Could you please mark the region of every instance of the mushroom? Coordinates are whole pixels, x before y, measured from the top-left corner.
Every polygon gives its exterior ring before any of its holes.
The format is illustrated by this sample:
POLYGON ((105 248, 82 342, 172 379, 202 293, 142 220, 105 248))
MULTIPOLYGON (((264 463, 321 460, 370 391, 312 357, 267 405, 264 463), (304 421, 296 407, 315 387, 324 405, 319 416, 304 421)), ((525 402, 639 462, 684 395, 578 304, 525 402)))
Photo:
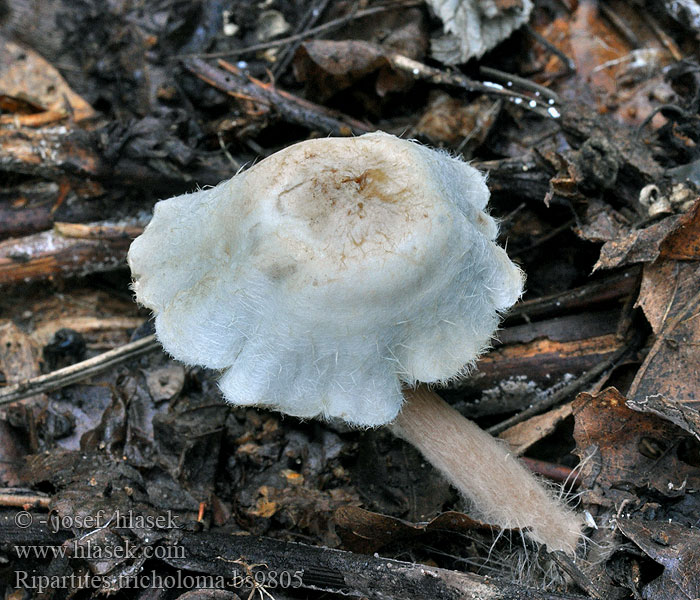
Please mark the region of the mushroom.
POLYGON ((441 383, 467 372, 488 344, 502 312, 522 295, 523 274, 496 242, 497 224, 485 211, 489 195, 484 176, 471 166, 447 154, 383 133, 373 133, 354 138, 330 138, 305 141, 284 149, 218 186, 156 203, 151 222, 131 246, 128 256, 137 301, 154 311, 157 336, 166 351, 183 363, 221 370, 220 387, 226 400, 234 404, 262 406, 301 418, 338 418, 358 427, 389 425, 395 433, 416 446, 474 505, 482 518, 503 528, 522 527, 529 537, 550 549, 574 553, 582 525, 575 513, 555 499, 500 443, 466 419, 421 383, 441 383))

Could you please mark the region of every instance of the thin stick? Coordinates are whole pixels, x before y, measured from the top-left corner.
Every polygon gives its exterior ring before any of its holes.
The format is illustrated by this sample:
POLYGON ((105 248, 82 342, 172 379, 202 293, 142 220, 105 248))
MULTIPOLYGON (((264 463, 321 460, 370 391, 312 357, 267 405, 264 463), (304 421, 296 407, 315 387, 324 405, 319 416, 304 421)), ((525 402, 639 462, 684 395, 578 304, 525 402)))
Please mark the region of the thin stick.
POLYGON ((83 380, 91 376, 104 372, 123 362, 153 351, 161 347, 153 334, 94 357, 44 375, 38 376, 0 389, 0 405, 11 403, 37 394, 51 392, 83 380))
POLYGON ((645 11, 641 11, 641 15, 645 21, 652 29, 663 45, 671 54, 675 61, 681 61, 683 58, 683 54, 670 36, 664 32, 656 21, 645 11))
POLYGON ((505 420, 498 423, 487 430, 491 435, 496 435, 515 425, 543 412, 565 401, 578 391, 591 383, 605 372, 613 368, 620 359, 629 351, 629 347, 625 345, 619 349, 610 357, 593 367, 577 378, 556 392, 534 403, 526 409, 505 420))
POLYGON ((611 9, 605 4, 601 3, 597 7, 602 14, 625 39, 631 47, 632 46, 635 50, 643 46, 634 32, 616 12, 611 9))
POLYGON ((528 79, 489 67, 482 66, 479 71, 483 76, 498 80, 505 83, 509 88, 512 84, 516 84, 525 89, 538 93, 543 96, 556 102, 561 102, 558 94, 546 87, 533 82, 528 79))
MULTIPOLYGON (((519 104, 523 108, 549 118, 558 118, 558 111, 551 105, 540 97, 526 96, 507 89, 499 84, 489 84, 476 81, 469 78, 457 71, 446 71, 425 64, 397 53, 387 53, 386 57, 393 68, 410 75, 415 79, 427 81, 435 85, 446 85, 462 89, 471 92, 477 92, 491 96, 502 97, 519 104)), ((528 82, 528 89, 532 89, 532 82, 528 82)))
POLYGON ((549 51, 559 58, 565 68, 565 74, 576 73, 576 66, 574 61, 545 37, 538 32, 527 23, 524 27, 527 32, 538 42, 549 51))
POLYGON ((0 506, 22 508, 26 510, 33 507, 45 508, 49 508, 51 498, 32 494, 16 494, 0 491, 0 506))
POLYGON ((284 120, 314 129, 319 129, 337 136, 360 135, 372 130, 370 126, 337 112, 279 89, 272 84, 266 83, 243 73, 235 66, 220 59, 218 68, 198 59, 183 60, 184 67, 200 79, 218 89, 234 97, 244 94, 246 98, 260 104, 273 107, 284 120))
POLYGON ((591 306, 620 299, 626 296, 634 295, 636 299, 635 291, 638 285, 637 279, 642 271, 636 266, 628 270, 586 285, 559 293, 520 302, 509 311, 507 317, 510 321, 519 316, 526 322, 533 318, 579 309, 583 309, 591 306))
POLYGON ((565 484, 571 488, 579 487, 578 474, 574 474, 574 470, 566 466, 526 457, 519 458, 532 472, 545 477, 560 484, 565 484))

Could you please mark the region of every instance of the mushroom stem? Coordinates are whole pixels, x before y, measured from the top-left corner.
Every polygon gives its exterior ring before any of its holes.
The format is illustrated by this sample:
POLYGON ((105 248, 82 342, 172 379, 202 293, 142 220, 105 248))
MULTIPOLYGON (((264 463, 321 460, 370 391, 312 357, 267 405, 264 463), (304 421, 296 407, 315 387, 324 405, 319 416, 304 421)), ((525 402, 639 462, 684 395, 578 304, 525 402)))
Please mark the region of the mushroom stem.
POLYGON ((394 434, 415 446, 458 490, 472 502, 484 521, 505 528, 522 528, 531 539, 546 546, 549 551, 562 551, 574 555, 581 530, 581 522, 574 512, 553 497, 502 443, 465 418, 426 386, 404 390, 405 402, 399 415, 390 427, 394 434))

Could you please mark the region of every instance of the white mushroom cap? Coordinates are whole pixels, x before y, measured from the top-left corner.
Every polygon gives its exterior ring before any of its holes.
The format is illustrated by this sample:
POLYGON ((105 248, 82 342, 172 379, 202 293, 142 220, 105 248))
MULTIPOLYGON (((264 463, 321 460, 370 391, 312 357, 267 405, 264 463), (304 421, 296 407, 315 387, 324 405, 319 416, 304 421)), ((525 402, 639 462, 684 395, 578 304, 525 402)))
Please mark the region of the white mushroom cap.
POLYGON ((466 163, 414 143, 381 132, 354 138, 331 138, 303 142, 284 149, 216 187, 158 202, 148 228, 132 244, 128 257, 138 301, 155 312, 157 336, 168 353, 183 362, 223 370, 220 386, 227 400, 238 405, 263 405, 299 417, 338 417, 359 426, 378 426, 392 421, 402 406, 402 383, 446 381, 468 368, 488 344, 501 311, 512 305, 522 293, 523 275, 496 243, 497 225, 484 211, 489 195, 484 176, 466 163))

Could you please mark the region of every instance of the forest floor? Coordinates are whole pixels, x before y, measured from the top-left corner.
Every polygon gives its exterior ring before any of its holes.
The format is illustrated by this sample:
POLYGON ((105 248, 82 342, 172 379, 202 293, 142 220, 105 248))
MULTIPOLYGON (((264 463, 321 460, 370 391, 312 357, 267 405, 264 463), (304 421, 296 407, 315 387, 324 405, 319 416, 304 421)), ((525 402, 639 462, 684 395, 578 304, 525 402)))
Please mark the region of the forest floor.
POLYGON ((179 598, 525 598, 687 599, 700 597, 700 200, 700 103, 699 24, 680 4, 661 0, 564 0, 431 3, 416 1, 159 0, 153 2, 0 0, 0 587, 4 598, 87 598, 99 594, 148 600, 179 598), (516 531, 500 532, 469 517, 471 508, 415 450, 382 428, 360 431, 339 423, 309 421, 223 403, 214 372, 174 362, 155 343, 150 313, 135 304, 125 259, 130 242, 143 231, 157 200, 217 183, 292 143, 316 137, 356 135, 381 130, 447 150, 488 173, 492 213, 500 222, 499 240, 527 275, 526 294, 506 316, 493 347, 470 374, 438 390, 455 408, 510 445, 532 470, 561 488, 586 521, 588 542, 574 559, 548 554, 516 531), (526 24, 470 59, 460 56, 459 38, 445 36, 439 15, 446 5, 502 18, 532 8, 526 24))

